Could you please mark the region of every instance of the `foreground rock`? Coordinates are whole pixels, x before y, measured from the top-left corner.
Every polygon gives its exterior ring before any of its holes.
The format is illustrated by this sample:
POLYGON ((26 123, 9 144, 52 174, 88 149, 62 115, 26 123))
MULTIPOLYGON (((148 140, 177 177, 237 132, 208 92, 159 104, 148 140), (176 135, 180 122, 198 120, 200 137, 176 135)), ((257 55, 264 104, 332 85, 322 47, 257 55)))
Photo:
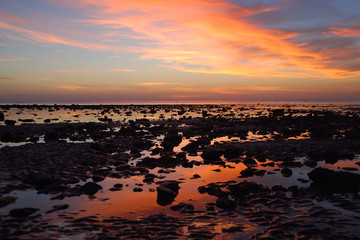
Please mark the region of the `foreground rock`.
POLYGON ((321 192, 330 193, 341 193, 352 192, 356 193, 360 191, 360 175, 354 173, 339 171, 335 171, 327 169, 321 168, 317 168, 307 174, 312 181, 311 187, 321 192))
POLYGON ((17 209, 14 209, 9 212, 9 215, 15 218, 25 218, 31 215, 39 210, 40 209, 32 208, 21 208, 17 209))
POLYGON ((157 187, 157 203, 160 205, 164 206, 172 203, 178 194, 179 187, 179 183, 181 182, 175 181, 166 181, 159 184, 161 185, 157 187))

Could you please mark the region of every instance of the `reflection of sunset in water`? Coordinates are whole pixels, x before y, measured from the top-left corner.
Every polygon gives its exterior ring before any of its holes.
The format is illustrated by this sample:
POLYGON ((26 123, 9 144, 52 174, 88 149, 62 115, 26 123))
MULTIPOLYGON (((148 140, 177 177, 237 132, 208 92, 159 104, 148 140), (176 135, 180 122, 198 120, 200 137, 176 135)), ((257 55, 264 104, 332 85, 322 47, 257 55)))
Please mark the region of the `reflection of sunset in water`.
MULTIPOLYGON (((105 217, 116 216, 131 218, 141 215, 152 214, 156 214, 160 212, 171 212, 177 214, 170 210, 169 206, 175 205, 182 202, 193 204, 197 208, 203 209, 205 203, 216 199, 208 194, 200 194, 197 188, 214 182, 225 182, 237 179, 240 171, 247 167, 242 164, 231 164, 233 168, 218 166, 207 165, 197 166, 190 168, 176 167, 176 172, 164 175, 166 177, 160 181, 184 179, 179 185, 180 186, 179 193, 172 204, 164 207, 157 204, 157 193, 155 189, 158 185, 155 183, 149 184, 142 182, 143 177, 134 177, 126 179, 120 179, 108 178, 100 183, 103 187, 103 191, 97 193, 97 199, 89 200, 69 199, 70 203, 71 209, 76 210, 87 210, 79 214, 84 216, 98 214, 105 217), (108 191, 115 183, 120 183, 124 185, 123 190, 119 191, 108 191), (140 192, 133 192, 134 187, 144 189, 140 192), (195 173, 201 176, 201 178, 191 179, 195 173), (144 184, 142 187, 135 184, 144 184), (212 171, 219 169, 222 171, 212 171), (108 200, 102 201, 104 199, 108 200)), ((158 167, 150 172, 159 176, 158 167)), ((159 182, 159 178, 154 180, 159 182)))

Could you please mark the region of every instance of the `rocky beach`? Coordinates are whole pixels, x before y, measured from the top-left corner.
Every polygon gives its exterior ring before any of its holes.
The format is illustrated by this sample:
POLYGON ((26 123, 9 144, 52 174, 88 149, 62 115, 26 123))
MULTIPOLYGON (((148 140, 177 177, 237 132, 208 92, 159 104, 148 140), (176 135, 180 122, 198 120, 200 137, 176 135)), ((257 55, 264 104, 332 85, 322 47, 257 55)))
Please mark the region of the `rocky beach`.
POLYGON ((194 104, 186 105, 0 105, 0 239, 360 239, 360 106, 352 104, 221 104, 207 105, 194 104))

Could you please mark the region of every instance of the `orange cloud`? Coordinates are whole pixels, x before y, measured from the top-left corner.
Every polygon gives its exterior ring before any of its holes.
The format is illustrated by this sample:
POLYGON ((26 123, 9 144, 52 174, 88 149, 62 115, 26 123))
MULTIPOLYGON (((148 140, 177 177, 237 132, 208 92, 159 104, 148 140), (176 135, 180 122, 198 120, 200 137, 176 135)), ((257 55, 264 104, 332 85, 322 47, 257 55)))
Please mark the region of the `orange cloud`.
POLYGON ((0 58, 0 61, 9 62, 22 61, 26 61, 30 59, 25 58, 0 58))
POLYGON ((100 26, 110 29, 118 29, 127 28, 133 30, 134 36, 128 34, 128 38, 140 40, 135 34, 141 34, 141 38, 145 39, 142 43, 142 54, 141 59, 146 60, 158 59, 164 61, 168 67, 182 71, 216 74, 230 74, 259 77, 301 77, 318 76, 335 77, 348 71, 325 65, 328 57, 321 52, 317 52, 304 48, 302 44, 288 41, 299 34, 292 32, 287 32, 275 29, 264 29, 247 21, 245 17, 261 12, 272 10, 260 7, 248 8, 222 1, 189 0, 176 2, 163 0, 152 1, 138 0, 123 2, 112 0, 97 1, 91 0, 82 0, 83 4, 95 6, 101 9, 93 19, 83 20, 84 23, 100 26), (154 42, 146 43, 146 39, 150 39, 154 42))
POLYGON ((60 85, 62 86, 57 86, 57 88, 59 88, 73 91, 76 90, 90 89, 88 88, 91 88, 87 86, 71 85, 60 85))
POLYGON ((356 29, 342 28, 331 28, 331 29, 330 33, 331 32, 338 35, 346 37, 360 37, 360 29, 356 29))
POLYGON ((114 72, 133 72, 137 70, 131 69, 109 69, 105 71, 114 72))
POLYGON ((142 83, 138 83, 135 85, 144 86, 152 86, 156 85, 154 86, 165 85, 172 85, 181 84, 179 83, 174 83, 158 82, 144 82, 142 83))
MULTIPOLYGON (((337 54, 327 49, 315 50, 307 46, 306 42, 293 41, 300 33, 275 29, 263 28, 257 24, 251 23, 248 17, 256 14, 274 10, 260 5, 253 7, 245 7, 222 0, 187 0, 179 1, 157 0, 152 1, 146 0, 121 1, 115 0, 79 0, 75 2, 69 0, 57 1, 45 0, 55 5, 81 9, 91 18, 73 21, 74 24, 83 24, 101 28, 101 34, 94 35, 94 39, 99 43, 93 43, 94 40, 80 41, 19 27, 0 21, 0 27, 20 34, 25 37, 36 41, 61 44, 93 50, 120 52, 138 52, 141 60, 162 60, 163 66, 181 71, 214 74, 226 74, 264 78, 272 77, 285 78, 298 78, 317 77, 340 78, 347 76, 353 76, 360 73, 360 71, 338 64, 335 59, 337 54), (126 44, 130 39, 133 44, 126 44)), ((332 29, 343 37, 358 36, 356 30, 332 29)), ((350 57, 347 53, 343 57, 350 57)))

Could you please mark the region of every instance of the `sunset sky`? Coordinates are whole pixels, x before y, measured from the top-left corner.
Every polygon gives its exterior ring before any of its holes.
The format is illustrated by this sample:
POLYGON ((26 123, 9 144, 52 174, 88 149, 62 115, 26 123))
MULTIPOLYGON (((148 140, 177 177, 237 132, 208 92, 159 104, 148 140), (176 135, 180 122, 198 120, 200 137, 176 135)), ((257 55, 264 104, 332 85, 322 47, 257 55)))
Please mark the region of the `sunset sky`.
POLYGON ((174 102, 230 102, 253 101, 353 101, 360 100, 360 0, 184 0, 180 1, 160 0, 0 0, 0 103, 119 103, 174 102))

